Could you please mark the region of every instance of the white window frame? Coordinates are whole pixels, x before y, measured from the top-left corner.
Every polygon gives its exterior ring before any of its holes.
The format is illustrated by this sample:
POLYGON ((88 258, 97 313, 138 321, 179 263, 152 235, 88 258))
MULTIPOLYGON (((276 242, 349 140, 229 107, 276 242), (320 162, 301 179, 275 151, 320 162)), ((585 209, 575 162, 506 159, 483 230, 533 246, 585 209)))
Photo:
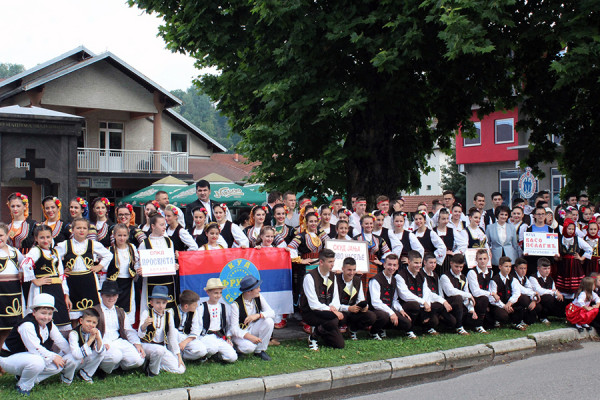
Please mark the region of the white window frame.
POLYGON ((550 169, 551 193, 551 200, 552 204, 551 207, 553 208, 557 206, 561 203, 560 200, 560 193, 562 189, 566 184, 566 179, 565 175, 560 172, 555 166, 550 169), (555 178, 559 179, 560 183, 558 188, 555 188, 554 181, 555 178), (555 191, 558 195, 558 202, 555 202, 555 191))
POLYGON ((519 178, 521 174, 521 171, 517 169, 509 169, 505 170, 498 170, 498 192, 502 193, 503 197, 503 203, 506 205, 512 205, 513 197, 514 192, 518 195, 519 191, 518 188, 518 184, 519 178), (502 181, 506 181, 510 182, 510 187, 507 197, 502 191, 502 181), (517 172, 516 178, 502 178, 502 172, 517 172))
POLYGON ((494 136, 495 144, 497 144, 514 143, 515 135, 514 118, 506 118, 502 119, 498 119, 494 121, 494 136), (497 132, 498 128, 498 124, 505 124, 509 122, 512 128, 511 130, 512 134, 511 139, 510 141, 498 141, 497 132))
POLYGON ((463 138, 463 147, 468 147, 481 146, 481 138, 482 134, 481 127, 481 122, 474 122, 475 129, 476 128, 479 132, 479 142, 477 143, 472 143, 468 144, 464 141, 467 140, 475 140, 475 138, 463 138))
POLYGON ((98 140, 98 149, 108 151, 110 146, 109 141, 109 137, 107 136, 107 132, 120 132, 121 136, 121 148, 117 151, 121 151, 125 149, 125 123, 121 121, 112 121, 104 120, 98 122, 99 131, 98 140), (108 128, 109 124, 121 124, 123 128, 108 128), (105 138, 105 148, 101 147, 102 136, 106 137, 105 138), (101 124, 106 124, 106 128, 102 127, 101 128, 101 124))

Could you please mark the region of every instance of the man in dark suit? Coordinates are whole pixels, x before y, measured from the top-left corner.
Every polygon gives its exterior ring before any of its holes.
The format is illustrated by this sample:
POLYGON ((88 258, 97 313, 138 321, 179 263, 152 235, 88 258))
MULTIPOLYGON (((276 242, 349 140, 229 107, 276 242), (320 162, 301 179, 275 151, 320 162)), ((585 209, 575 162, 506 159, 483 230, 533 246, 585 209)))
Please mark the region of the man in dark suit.
MULTIPOLYGON (((187 205, 185 216, 185 220, 186 226, 190 227, 193 226, 193 216, 192 211, 199 207, 203 207, 207 209, 206 223, 215 222, 215 219, 213 213, 213 207, 219 203, 211 200, 209 198, 211 191, 209 182, 205 180, 199 180, 196 184, 196 193, 198 198, 199 199, 187 205)), ((231 221, 231 215, 228 209, 226 215, 228 220, 231 221)))
POLYGON ((493 208, 486 210, 484 216, 484 223, 486 228, 490 225, 496 222, 495 211, 497 208, 503 204, 503 195, 499 192, 493 192, 491 196, 492 204, 493 208))
POLYGON ((277 204, 282 204, 283 202, 282 196, 281 192, 277 191, 272 191, 274 192, 270 192, 267 198, 267 211, 265 220, 264 225, 273 225, 273 207, 277 204))

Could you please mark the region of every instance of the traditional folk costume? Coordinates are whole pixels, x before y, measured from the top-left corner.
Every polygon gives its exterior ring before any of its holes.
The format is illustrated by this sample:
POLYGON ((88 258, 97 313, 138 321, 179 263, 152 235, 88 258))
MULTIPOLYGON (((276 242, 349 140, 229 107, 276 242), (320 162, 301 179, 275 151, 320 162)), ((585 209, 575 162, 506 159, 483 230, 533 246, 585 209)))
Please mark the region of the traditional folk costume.
POLYGON ((418 273, 414 275, 407 269, 402 269, 397 273, 395 277, 400 303, 405 312, 410 316, 414 325, 421 325, 424 329, 430 333, 434 333, 439 321, 437 317, 437 311, 432 308, 428 313, 424 308, 424 302, 431 302, 431 294, 425 278, 422 274, 418 273))
POLYGON ((482 248, 489 249, 489 246, 487 242, 487 238, 484 231, 480 226, 474 229, 470 226, 467 226, 465 230, 468 238, 468 248, 482 248))
MULTIPOLYGON (((532 286, 527 276, 521 277, 515 269, 512 272, 513 279, 517 281, 519 285, 519 289, 522 297, 524 296, 528 299, 519 299, 520 303, 529 305, 532 302, 536 301, 537 297, 537 293, 532 286)), ((523 320, 528 326, 536 322, 538 316, 541 314, 542 308, 541 304, 538 302, 533 310, 530 310, 528 306, 524 310, 523 320)))
MULTIPOLYGON (((171 373, 182 374, 185 372, 185 365, 179 365, 178 356, 180 352, 178 337, 178 331, 174 321, 174 311, 168 308, 164 310, 164 314, 159 314, 151 308, 140 313, 140 327, 137 331, 148 362, 147 370, 153 375, 158 375, 161 369, 171 373), (152 318, 153 322, 146 327, 143 331, 141 326, 148 317, 152 318)), ((155 297, 155 293, 159 287, 155 287, 153 292, 151 298, 155 297)), ((168 296, 168 291, 165 287, 164 295, 166 300, 168 296)))
POLYGON ((60 219, 54 222, 44 221, 43 224, 49 226, 52 230, 52 236, 54 245, 55 245, 63 241, 67 240, 71 237, 71 233, 69 227, 69 225, 60 219))
MULTIPOLYGON (((423 267, 418 273, 425 279, 425 283, 429 289, 429 298, 427 299, 432 309, 431 318, 440 320, 436 323, 436 325, 441 321, 448 327, 453 329, 458 328, 457 324, 457 320, 453 313, 447 311, 444 305, 446 299, 441 295, 440 284, 440 278, 436 271, 432 271, 430 275, 423 267)), ((459 325, 462 326, 462 320, 459 325)))
MULTIPOLYGON (((178 295, 176 287, 176 275, 165 275, 163 276, 159 276, 143 277, 140 307, 140 312, 148 309, 149 307, 148 297, 156 286, 166 286, 169 294, 169 299, 166 307, 174 310, 175 325, 179 325, 180 320, 177 310, 177 301, 178 295)), ((140 245, 139 250, 150 249, 155 249, 174 248, 173 240, 165 236, 155 236, 151 235, 140 245)))
MULTIPOLYGON (((198 307, 197 313, 201 324, 201 329, 199 339, 205 346, 207 351, 207 357, 215 356, 217 359, 231 363, 237 360, 237 353, 228 339, 230 336, 230 331, 227 314, 227 306, 223 303, 212 304, 205 302, 198 307)), ((219 278, 212 278, 208 281, 205 290, 210 290, 216 288, 225 288, 221 284, 219 278), (217 285, 213 283, 219 281, 217 285), (212 279, 216 280, 211 282, 212 279)))
POLYGON ((179 306, 179 313, 181 316, 181 321, 178 327, 178 342, 180 343, 191 337, 193 338, 182 351, 182 358, 185 360, 197 360, 203 357, 208 353, 206 347, 199 339, 200 331, 200 327, 198 313, 190 311, 184 312, 179 306))
POLYGON ((392 252, 401 257, 407 257, 409 251, 414 250, 419 252, 423 257, 424 253, 424 249, 420 242, 415 235, 411 232, 406 229, 399 233, 395 233, 393 230, 388 232, 392 248, 392 252))
POLYGON ((592 248, 591 258, 585 262, 584 267, 585 275, 589 277, 592 272, 600 273, 600 253, 599 238, 598 233, 593 237, 587 233, 585 239, 586 243, 592 248))
POLYGON ((391 328, 402 330, 408 332, 412 332, 412 321, 400 314, 403 309, 399 302, 397 286, 394 276, 390 277, 386 276, 383 271, 374 276, 369 282, 369 289, 367 295, 370 310, 374 312, 376 316, 376 321, 372 324, 370 332, 375 339, 382 339, 381 335, 385 336, 384 329, 391 328), (398 326, 391 324, 390 317, 395 314, 398 320, 398 326))
POLYGON ((594 305, 600 302, 600 298, 596 293, 592 291, 590 300, 588 299, 585 291, 581 291, 575 298, 572 303, 567 306, 566 311, 566 315, 567 319, 570 323, 575 325, 579 328, 583 325, 585 326, 594 322, 597 322, 593 325, 598 326, 597 318, 599 311, 598 307, 591 310, 585 310, 584 307, 594 305))
POLYGON ((446 255, 447 248, 443 240, 439 237, 437 233, 429 228, 426 228, 424 232, 415 231, 414 233, 417 238, 420 242, 423 247, 425 252, 431 253, 435 255, 437 264, 440 265, 442 264, 446 255))
POLYGON ((8 246, 8 254, 4 251, 0 249, 0 331, 10 331, 16 324, 20 322, 24 315, 24 310, 25 306, 19 274, 20 270, 19 266, 23 258, 22 254, 14 247, 8 246))
POLYGON ((350 330, 352 339, 356 340, 356 331, 366 329, 374 324, 377 318, 375 312, 368 310, 365 312, 360 311, 356 313, 348 311, 349 307, 365 301, 365 296, 360 275, 355 275, 352 280, 346 282, 342 273, 336 275, 340 306, 339 310, 344 316, 344 320, 339 322, 348 326, 350 330))
POLYGON ((225 240, 228 248, 250 247, 249 239, 246 235, 238 225, 234 224, 230 221, 226 221, 219 224, 221 237, 225 240))
MULTIPOLYGON (((467 248, 468 242, 463 234, 459 233, 455 234, 455 230, 447 226, 444 230, 441 230, 439 226, 435 228, 434 227, 434 231, 444 243, 447 249, 455 253, 459 253, 464 254, 467 248)), ((445 254, 442 262, 439 267, 439 271, 440 277, 445 273, 450 271, 450 257, 445 254)))
POLYGON ((499 301, 490 301, 490 311, 495 321, 505 324, 510 321, 517 326, 523 321, 524 313, 530 302, 529 296, 521 296, 520 285, 511 273, 507 277, 500 273, 491 278, 489 286, 490 293, 496 293, 499 297, 499 301), (509 302, 512 304, 513 312, 509 314, 503 307, 509 302))
POLYGON ((485 273, 477 266, 469 270, 467 274, 468 287, 475 300, 474 310, 478 317, 478 324, 476 330, 481 333, 485 333, 483 326, 487 316, 490 303, 494 300, 490 290, 490 283, 493 273, 489 267, 485 273))
POLYGON ((123 249, 118 248, 114 245, 110 247, 110 252, 114 255, 107 269, 107 280, 116 281, 119 289, 119 296, 116 305, 123 309, 127 313, 130 323, 134 321, 136 310, 134 280, 137 274, 136 271, 139 267, 139 253, 133 244, 127 242, 127 247, 123 249))
POLYGON ((12 221, 9 225, 9 231, 8 235, 9 237, 8 244, 17 249, 24 255, 33 247, 35 240, 33 233, 34 228, 37 224, 35 221, 28 219, 21 221, 12 221))
POLYGON ((255 247, 260 234, 261 228, 257 228, 256 226, 248 226, 250 227, 246 227, 243 231, 244 233, 247 237, 249 241, 249 247, 253 248, 254 247, 255 247))
POLYGON ((363 283, 366 285, 369 279, 373 277, 383 268, 371 262, 384 259, 391 251, 386 242, 380 237, 372 233, 368 234, 363 231, 358 235, 353 238, 353 240, 362 241, 367 243, 368 248, 370 265, 368 274, 364 274, 363 283))
POLYGON ((568 218, 564 224, 563 234, 559 236, 559 248, 561 259, 557 264, 557 272, 556 285, 557 289, 568 296, 576 293, 582 280, 585 276, 585 272, 583 266, 583 262, 574 257, 578 254, 589 260, 591 259, 592 249, 586 241, 576 235, 569 237, 565 236, 567 226, 574 222, 568 218))
POLYGON ((474 328, 476 320, 471 317, 474 310, 474 305, 470 302, 471 294, 469 291, 469 285, 466 276, 463 274, 455 275, 453 271, 449 270, 440 276, 439 282, 440 292, 450 304, 453 307, 451 313, 454 317, 456 321, 456 329, 459 334, 464 334, 464 330, 463 325, 467 325, 474 328))
POLYGON ((539 313, 539 317, 542 321, 549 316, 565 317, 565 301, 559 301, 556 297, 557 290, 553 279, 550 275, 545 278, 544 279, 538 271, 534 276, 529 276, 529 281, 533 289, 540 297, 540 301, 541 309, 539 313))
POLYGON ((91 345, 86 344, 90 338, 90 334, 83 331, 81 325, 78 325, 69 333, 68 340, 70 347, 72 357, 77 364, 72 375, 65 376, 68 380, 72 381, 76 372, 78 371, 81 378, 85 381, 91 383, 93 382, 92 377, 99 367, 104 358, 105 351, 105 347, 103 343, 101 344, 94 340, 91 345))
POLYGON ((56 250, 57 249, 43 249, 38 246, 34 246, 29 252, 22 265, 25 282, 30 282, 35 279, 46 278, 51 278, 51 283, 46 285, 38 286, 34 284, 31 285, 28 297, 27 304, 32 304, 35 297, 41 293, 48 293, 54 297, 56 311, 53 316, 54 323, 62 330, 71 328, 71 321, 65 300, 65 295, 69 295, 69 289, 66 279, 62 262, 56 250))
POLYGON ((293 240, 295 236, 294 231, 295 229, 291 226, 283 224, 285 225, 276 225, 272 227, 275 229, 275 235, 274 243, 279 244, 283 242, 287 245, 293 240))
POLYGON ((98 292, 100 286, 96 274, 90 270, 95 264, 94 259, 98 257, 104 276, 113 256, 103 245, 96 241, 85 239, 82 243, 74 239, 70 239, 58 244, 55 248, 58 255, 62 260, 65 272, 68 276, 67 281, 72 308, 69 314, 72 320, 80 317, 83 310, 90 308, 100 303, 100 298, 98 292))
POLYGON ((307 232, 303 232, 295 236, 288 246, 292 262, 292 286, 295 306, 297 305, 302 291, 304 276, 309 270, 314 269, 316 265, 309 266, 309 265, 300 264, 301 259, 317 259, 324 246, 324 242, 329 238, 324 232, 315 233, 307 232))

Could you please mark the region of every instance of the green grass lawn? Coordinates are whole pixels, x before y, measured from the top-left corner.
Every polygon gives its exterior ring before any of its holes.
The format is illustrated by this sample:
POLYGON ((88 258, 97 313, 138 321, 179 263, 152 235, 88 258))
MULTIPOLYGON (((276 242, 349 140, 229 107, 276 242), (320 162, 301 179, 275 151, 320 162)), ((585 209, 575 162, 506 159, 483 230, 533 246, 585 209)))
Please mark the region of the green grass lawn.
MULTIPOLYGON (((209 383, 253 377, 259 377, 319 368, 336 366, 411 355, 521 337, 531 333, 567 327, 564 322, 555 321, 550 327, 539 324, 531 325, 526 332, 505 328, 493 330, 487 335, 473 333, 469 336, 461 336, 454 334, 443 334, 437 337, 421 336, 416 340, 409 340, 393 331, 388 331, 388 338, 380 342, 368 340, 364 332, 358 341, 346 341, 346 349, 336 350, 323 347, 317 352, 312 352, 308 349, 306 340, 283 341, 281 346, 268 348, 268 352, 274 359, 270 362, 265 362, 253 356, 245 356, 233 364, 224 365, 211 361, 204 363, 187 362, 187 372, 181 376, 163 372, 155 378, 148 378, 139 371, 131 371, 121 374, 111 375, 90 385, 76 379, 70 387, 60 383, 58 376, 53 377, 35 386, 30 399, 93 399, 173 388, 195 386, 209 383)), ((15 379, 13 375, 5 375, 0 378, 0 396, 1 400, 23 399, 14 389, 15 379)))

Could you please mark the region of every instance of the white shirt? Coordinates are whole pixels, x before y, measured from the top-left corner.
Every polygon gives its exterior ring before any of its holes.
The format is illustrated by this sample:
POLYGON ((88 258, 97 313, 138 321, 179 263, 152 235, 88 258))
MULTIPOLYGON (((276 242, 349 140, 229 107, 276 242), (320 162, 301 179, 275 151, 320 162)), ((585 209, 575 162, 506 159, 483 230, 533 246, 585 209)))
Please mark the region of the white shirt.
MULTIPOLYGON (((239 323, 239 307, 236 301, 231 304, 230 310, 229 323, 232 336, 240 338, 244 337, 250 327, 254 322, 248 325, 248 327, 244 329, 240 328, 239 323)), ((271 318, 275 318, 275 313, 266 300, 261 294, 260 299, 262 309, 261 312, 263 319, 271 318)), ((255 306, 253 299, 249 300, 244 299, 243 302, 245 306, 247 317, 259 313, 255 306)))
MULTIPOLYGON (((345 292, 351 297, 352 297, 352 292, 355 290, 353 286, 353 279, 348 282, 345 281, 342 275, 342 280, 345 284, 343 288, 338 287, 338 291, 341 290, 345 292)), ((360 285, 358 290, 357 295, 356 303, 358 303, 365 300, 364 293, 362 285, 362 282, 360 282, 360 285)), ((348 305, 345 305, 340 303, 339 310, 344 312, 348 311, 348 305)))
POLYGON ((506 223, 502 225, 498 223, 497 224, 497 231, 499 240, 502 245, 506 243, 507 238, 506 227, 506 223))
MULTIPOLYGON (((102 271, 106 272, 108 266, 112 260, 113 254, 100 243, 94 240, 87 239, 82 242, 80 242, 73 238, 70 241, 72 245, 72 251, 76 254, 84 254, 88 246, 88 244, 93 246, 93 251, 94 259, 98 258, 99 263, 102 267, 102 271)), ((82 258, 83 257, 76 257, 72 271, 77 272, 87 271, 87 268, 82 258)), ((69 240, 65 240, 57 245, 55 248, 60 258, 63 259, 66 253, 69 240)))
POLYGON ((562 238, 562 242, 565 246, 569 247, 573 245, 574 244, 574 240, 577 239, 578 243, 580 249, 584 251, 583 257, 589 260, 591 258, 593 251, 592 247, 583 239, 580 237, 576 236, 569 238, 567 238, 563 236, 562 238))
POLYGON ((0 275, 13 275, 18 274, 21 270, 19 267, 23 261, 24 257, 20 251, 14 247, 8 246, 8 253, 0 249, 0 257, 4 258, 8 258, 5 265, 5 269, 0 272, 0 275), (9 258, 16 255, 17 257, 17 265, 9 258))
MULTIPOLYGON (((491 287, 490 290, 481 289, 477 278, 477 274, 484 272, 477 266, 469 271, 466 276, 469 285, 469 289, 473 296, 476 297, 487 296, 490 302, 494 300, 491 294, 491 287)), ((491 279, 492 275, 492 271, 488 268, 486 273, 483 275, 485 276, 489 274, 491 279)))
MULTIPOLYGON (((435 213, 431 218, 431 222, 433 226, 433 227, 437 227, 438 225, 440 208, 435 213)), ((467 225, 469 222, 469 221, 467 217, 466 217, 464 213, 461 213, 461 215, 460 220, 465 222, 467 225)))
MULTIPOLYGON (((153 323, 155 330, 155 334, 152 343, 159 344, 165 342, 173 354, 178 355, 180 352, 178 336, 178 331, 174 323, 173 313, 172 309, 165 309, 164 313, 161 315, 154 311, 154 319, 153 323), (165 327, 168 322, 169 326, 169 331, 165 341, 165 327)), ((143 310, 140 315, 140 325, 138 329, 138 337, 143 338, 146 333, 146 329, 142 329, 142 325, 149 316, 150 315, 149 310, 143 310)))
MULTIPOLYGON (((454 287, 447 275, 444 274, 440 276, 439 282, 440 294, 444 295, 448 297, 455 296, 461 296, 463 299, 463 303, 467 308, 470 313, 473 309, 473 304, 469 301, 471 298, 471 294, 469 291, 469 284, 467 278, 463 281, 463 285, 462 290, 454 287)), ((450 270, 450 274, 461 282, 460 275, 456 275, 450 270)))
POLYGON ((544 283, 548 277, 546 278, 542 278, 541 275, 538 270, 535 278, 534 276, 529 277, 529 281, 533 289, 537 293, 541 296, 549 294, 554 296, 556 292, 556 288, 554 283, 553 281, 552 288, 553 289, 544 289, 540 284, 537 278, 536 277, 539 277, 543 279, 544 283))
MULTIPOLYGON (((430 233, 430 237, 433 245, 435 247, 434 254, 436 256, 436 260, 438 265, 442 265, 443 262, 446 256, 447 249, 445 244, 436 232, 429 228, 430 233)), ((425 232, 414 231, 414 233, 417 238, 424 237, 425 232)))
MULTIPOLYGON (((248 248, 249 246, 249 239, 244 233, 242 229, 236 224, 231 223, 231 232, 234 239, 234 244, 233 242, 232 248, 237 248, 241 247, 248 248)), ((221 232, 224 227, 226 222, 223 222, 220 226, 221 232)), ((224 247, 229 247, 223 238, 225 245, 224 247)))
POLYGON ((349 220, 349 224, 353 229, 354 232, 360 232, 362 228, 361 229, 361 225, 360 221, 361 217, 355 212, 354 212, 350 215, 349 220))
MULTIPOLYGON (((512 279, 511 288, 512 294, 508 301, 513 304, 517 302, 521 294, 520 289, 520 284, 516 279, 512 279)), ((494 280, 490 280, 489 289, 491 293, 497 293, 497 285, 494 280)), ((498 307, 503 307, 506 305, 500 300, 497 301, 492 299, 489 303, 498 307)), ((508 278, 501 274, 499 274, 501 280, 505 285, 508 278)))
POLYGON ((83 346, 79 346, 79 333, 73 329, 69 334, 68 339, 69 344, 71 353, 76 360, 82 360, 94 354, 99 354, 103 353, 105 349, 104 344, 101 346, 98 345, 98 342, 94 342, 93 349, 87 343, 91 334, 86 333, 82 331, 83 342, 84 342, 83 346))
POLYGON ((340 307, 338 290, 336 282, 336 279, 330 280, 328 275, 323 276, 317 266, 317 270, 327 288, 329 284, 334 285, 333 297, 329 306, 319 301, 315 290, 315 284, 312 275, 307 273, 304 278, 303 285, 304 293, 308 301, 309 306, 311 310, 330 311, 330 306, 334 306, 338 311, 340 307))
MULTIPOLYGON (((453 231, 453 239, 454 237, 453 249, 449 249, 455 253, 465 254, 468 245, 468 238, 464 230, 460 231, 450 227, 453 231)), ((437 232, 436 232, 441 239, 447 235, 448 227, 450 226, 446 226, 446 229, 442 232, 438 225, 437 232)))
MULTIPOLYGON (((182 227, 179 231, 179 237, 182 242, 187 246, 189 251, 193 251, 198 250, 198 247, 196 242, 186 229, 182 227)), ((175 229, 168 227, 166 232, 167 236, 172 237, 175 232, 175 229)))
MULTIPOLYGON (((197 309, 193 314, 192 321, 189 335, 186 337, 192 337, 196 338, 199 337, 201 331, 199 319, 199 313, 197 309)), ((180 334, 184 334, 184 328, 186 324, 188 316, 188 312, 184 312, 179 305, 179 313, 181 316, 180 320, 180 324, 178 330, 180 334)))
MULTIPOLYGON (((34 268, 35 264, 41 257, 43 252, 45 257, 54 260, 57 266, 58 274, 62 281, 62 286, 64 294, 69 295, 69 289, 64 274, 64 270, 62 260, 56 256, 49 250, 44 249, 40 250, 37 246, 31 248, 21 265, 24 275, 24 281, 29 282, 36 279, 34 268)), ((2 256, 2 252, 0 249, 0 256, 2 256)))
MULTIPOLYGON (((431 297, 431 292, 425 280, 423 284, 422 291, 423 295, 424 296, 420 297, 414 294, 408 287, 405 281, 399 273, 395 275, 397 289, 398 293, 400 299, 404 301, 417 301, 422 307, 431 297)), ((409 270, 407 272, 416 279, 417 275, 413 275, 409 270)))
MULTIPOLYGON (((207 307, 207 312, 209 312, 210 319, 210 323, 208 331, 219 331, 222 329, 221 324, 221 311, 222 303, 218 302, 220 303, 214 304, 204 303, 202 307, 207 307)), ((203 310, 199 310, 200 314, 198 315, 203 315, 203 310)), ((227 335, 230 332, 226 332, 227 335)))
MULTIPOLYGON (((588 306, 591 304, 591 301, 586 300, 586 293, 582 291, 573 302, 574 305, 579 307, 588 306)), ((600 297, 594 292, 592 292, 592 300, 596 303, 600 302, 600 297)))
MULTIPOLYGON (((403 246, 401 240, 402 236, 402 232, 396 233, 393 231, 388 231, 388 235, 390 239, 390 244, 392 252, 400 257, 403 250, 403 246)), ((422 245, 415 235, 412 232, 404 230, 403 232, 406 231, 408 235, 410 244, 412 249, 419 252, 423 257, 424 253, 424 249, 422 245)))
MULTIPOLYGON (((131 276, 129 272, 129 265, 131 260, 131 256, 129 248, 117 248, 117 252, 115 255, 118 260, 119 273, 118 278, 130 278, 131 276)), ((128 247, 131 246, 133 252, 134 258, 134 268, 136 271, 139 267, 139 255, 138 251, 135 247, 128 244, 128 247)))
MULTIPOLYGON (((46 366, 49 366, 58 354, 54 352, 47 350, 43 345, 36 333, 34 323, 30 322, 25 322, 19 326, 17 330, 26 348, 28 353, 41 356, 44 360, 46 366)), ((47 325, 43 327, 39 327, 40 336, 44 342, 50 337, 54 342, 54 346, 58 347, 62 355, 68 354, 70 351, 69 344, 52 321, 52 330, 49 330, 47 325)), ((1 348, 8 350, 5 342, 1 348)))
MULTIPOLYGON (((429 296, 426 300, 430 303, 436 302, 442 304, 446 302, 445 298, 439 293, 434 292, 430 290, 429 291, 429 296)), ((433 273, 429 274, 423 267, 422 272, 423 270, 424 274, 430 277, 433 277, 433 273)), ((438 291, 442 291, 439 283, 439 277, 438 279, 438 291)), ((427 281, 426 279, 425 282, 425 286, 428 286, 427 281)))
POLYGON ((522 278, 516 273, 515 272, 516 276, 520 279, 523 279, 523 284, 521 284, 517 278, 513 278, 518 281, 517 282, 519 285, 520 293, 529 297, 532 301, 536 298, 536 293, 531 284, 529 280, 526 276, 522 278))
MULTIPOLYGON (((110 309, 101 302, 101 309, 103 313, 105 329, 103 340, 105 344, 109 344, 119 339, 120 339, 119 332, 119 324, 117 312, 114 306, 110 309)), ((127 338, 126 340, 132 344, 139 344, 140 342, 139 338, 134 329, 132 328, 128 318, 124 318, 124 328, 127 338)))

